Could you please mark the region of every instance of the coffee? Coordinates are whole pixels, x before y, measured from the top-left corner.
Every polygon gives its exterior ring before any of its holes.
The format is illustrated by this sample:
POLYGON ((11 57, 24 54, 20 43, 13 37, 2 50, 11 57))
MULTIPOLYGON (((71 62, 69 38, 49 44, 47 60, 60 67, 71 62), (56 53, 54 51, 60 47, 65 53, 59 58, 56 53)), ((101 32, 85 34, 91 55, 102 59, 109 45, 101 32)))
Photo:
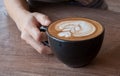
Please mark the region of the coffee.
POLYGON ((93 38, 99 35, 103 32, 103 28, 102 28, 101 24, 100 24, 97 22, 96 21, 84 18, 67 18, 65 19, 59 20, 51 24, 48 29, 49 34, 58 39, 73 41, 76 41, 89 39, 93 38))

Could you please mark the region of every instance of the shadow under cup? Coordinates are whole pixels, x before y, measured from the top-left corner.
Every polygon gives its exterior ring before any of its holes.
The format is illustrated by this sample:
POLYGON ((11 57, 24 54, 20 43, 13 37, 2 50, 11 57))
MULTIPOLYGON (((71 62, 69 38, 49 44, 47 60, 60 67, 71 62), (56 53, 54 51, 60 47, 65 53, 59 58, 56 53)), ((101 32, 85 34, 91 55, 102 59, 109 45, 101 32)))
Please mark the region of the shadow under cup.
MULTIPOLYGON (((65 64, 70 67, 77 68, 82 67, 88 64, 95 58, 99 51, 101 47, 103 41, 104 35, 104 29, 102 25, 103 30, 99 35, 93 38, 88 39, 84 40, 73 41, 67 40, 63 40, 55 37, 51 35, 48 31, 49 27, 46 30, 46 33, 48 37, 48 40, 50 47, 59 60, 63 62, 65 64)), ((42 31, 45 30, 44 28, 41 29, 42 31)))

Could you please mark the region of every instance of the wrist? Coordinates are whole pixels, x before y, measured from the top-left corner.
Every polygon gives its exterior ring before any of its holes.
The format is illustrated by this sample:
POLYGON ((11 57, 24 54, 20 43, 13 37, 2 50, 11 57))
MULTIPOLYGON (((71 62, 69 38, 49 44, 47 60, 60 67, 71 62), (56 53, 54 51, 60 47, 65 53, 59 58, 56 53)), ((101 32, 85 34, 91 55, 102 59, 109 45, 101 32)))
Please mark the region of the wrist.
POLYGON ((16 11, 16 12, 13 19, 14 19, 15 22, 21 21, 21 19, 25 19, 27 16, 28 15, 31 13, 27 10, 23 10, 25 9, 21 10, 16 11))

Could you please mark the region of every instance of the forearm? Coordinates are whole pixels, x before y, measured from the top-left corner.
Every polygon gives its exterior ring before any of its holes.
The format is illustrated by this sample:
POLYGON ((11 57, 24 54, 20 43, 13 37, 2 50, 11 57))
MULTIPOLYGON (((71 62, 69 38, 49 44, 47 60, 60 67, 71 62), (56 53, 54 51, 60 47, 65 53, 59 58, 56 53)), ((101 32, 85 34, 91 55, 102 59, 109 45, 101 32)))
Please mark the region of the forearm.
POLYGON ((19 20, 18 19, 21 17, 24 17, 28 12, 29 14, 28 9, 28 5, 26 1, 27 0, 4 0, 5 5, 9 15, 10 15, 10 16, 15 22, 19 20))
POLYGON ((96 0, 76 0, 82 3, 83 5, 87 5, 96 0))

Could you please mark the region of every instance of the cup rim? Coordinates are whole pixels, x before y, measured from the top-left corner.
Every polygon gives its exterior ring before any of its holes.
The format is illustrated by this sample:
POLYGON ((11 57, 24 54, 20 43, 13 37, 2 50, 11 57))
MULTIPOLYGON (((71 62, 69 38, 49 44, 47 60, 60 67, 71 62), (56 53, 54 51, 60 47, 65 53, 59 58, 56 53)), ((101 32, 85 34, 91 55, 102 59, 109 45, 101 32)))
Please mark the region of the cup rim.
POLYGON ((47 29, 46 34, 56 40, 58 40, 62 42, 74 42, 85 41, 93 39, 103 34, 104 34, 105 30, 105 27, 102 25, 103 24, 95 20, 89 18, 81 17, 67 17, 69 18, 65 18, 57 20, 50 24, 47 29), (74 40, 76 41, 70 40, 66 40, 58 38, 57 38, 49 33, 48 30, 48 29, 50 26, 51 25, 58 21, 66 20, 67 19, 85 19, 96 22, 97 23, 100 25, 101 25, 102 29, 102 32, 96 36, 91 38, 80 40, 74 40))

